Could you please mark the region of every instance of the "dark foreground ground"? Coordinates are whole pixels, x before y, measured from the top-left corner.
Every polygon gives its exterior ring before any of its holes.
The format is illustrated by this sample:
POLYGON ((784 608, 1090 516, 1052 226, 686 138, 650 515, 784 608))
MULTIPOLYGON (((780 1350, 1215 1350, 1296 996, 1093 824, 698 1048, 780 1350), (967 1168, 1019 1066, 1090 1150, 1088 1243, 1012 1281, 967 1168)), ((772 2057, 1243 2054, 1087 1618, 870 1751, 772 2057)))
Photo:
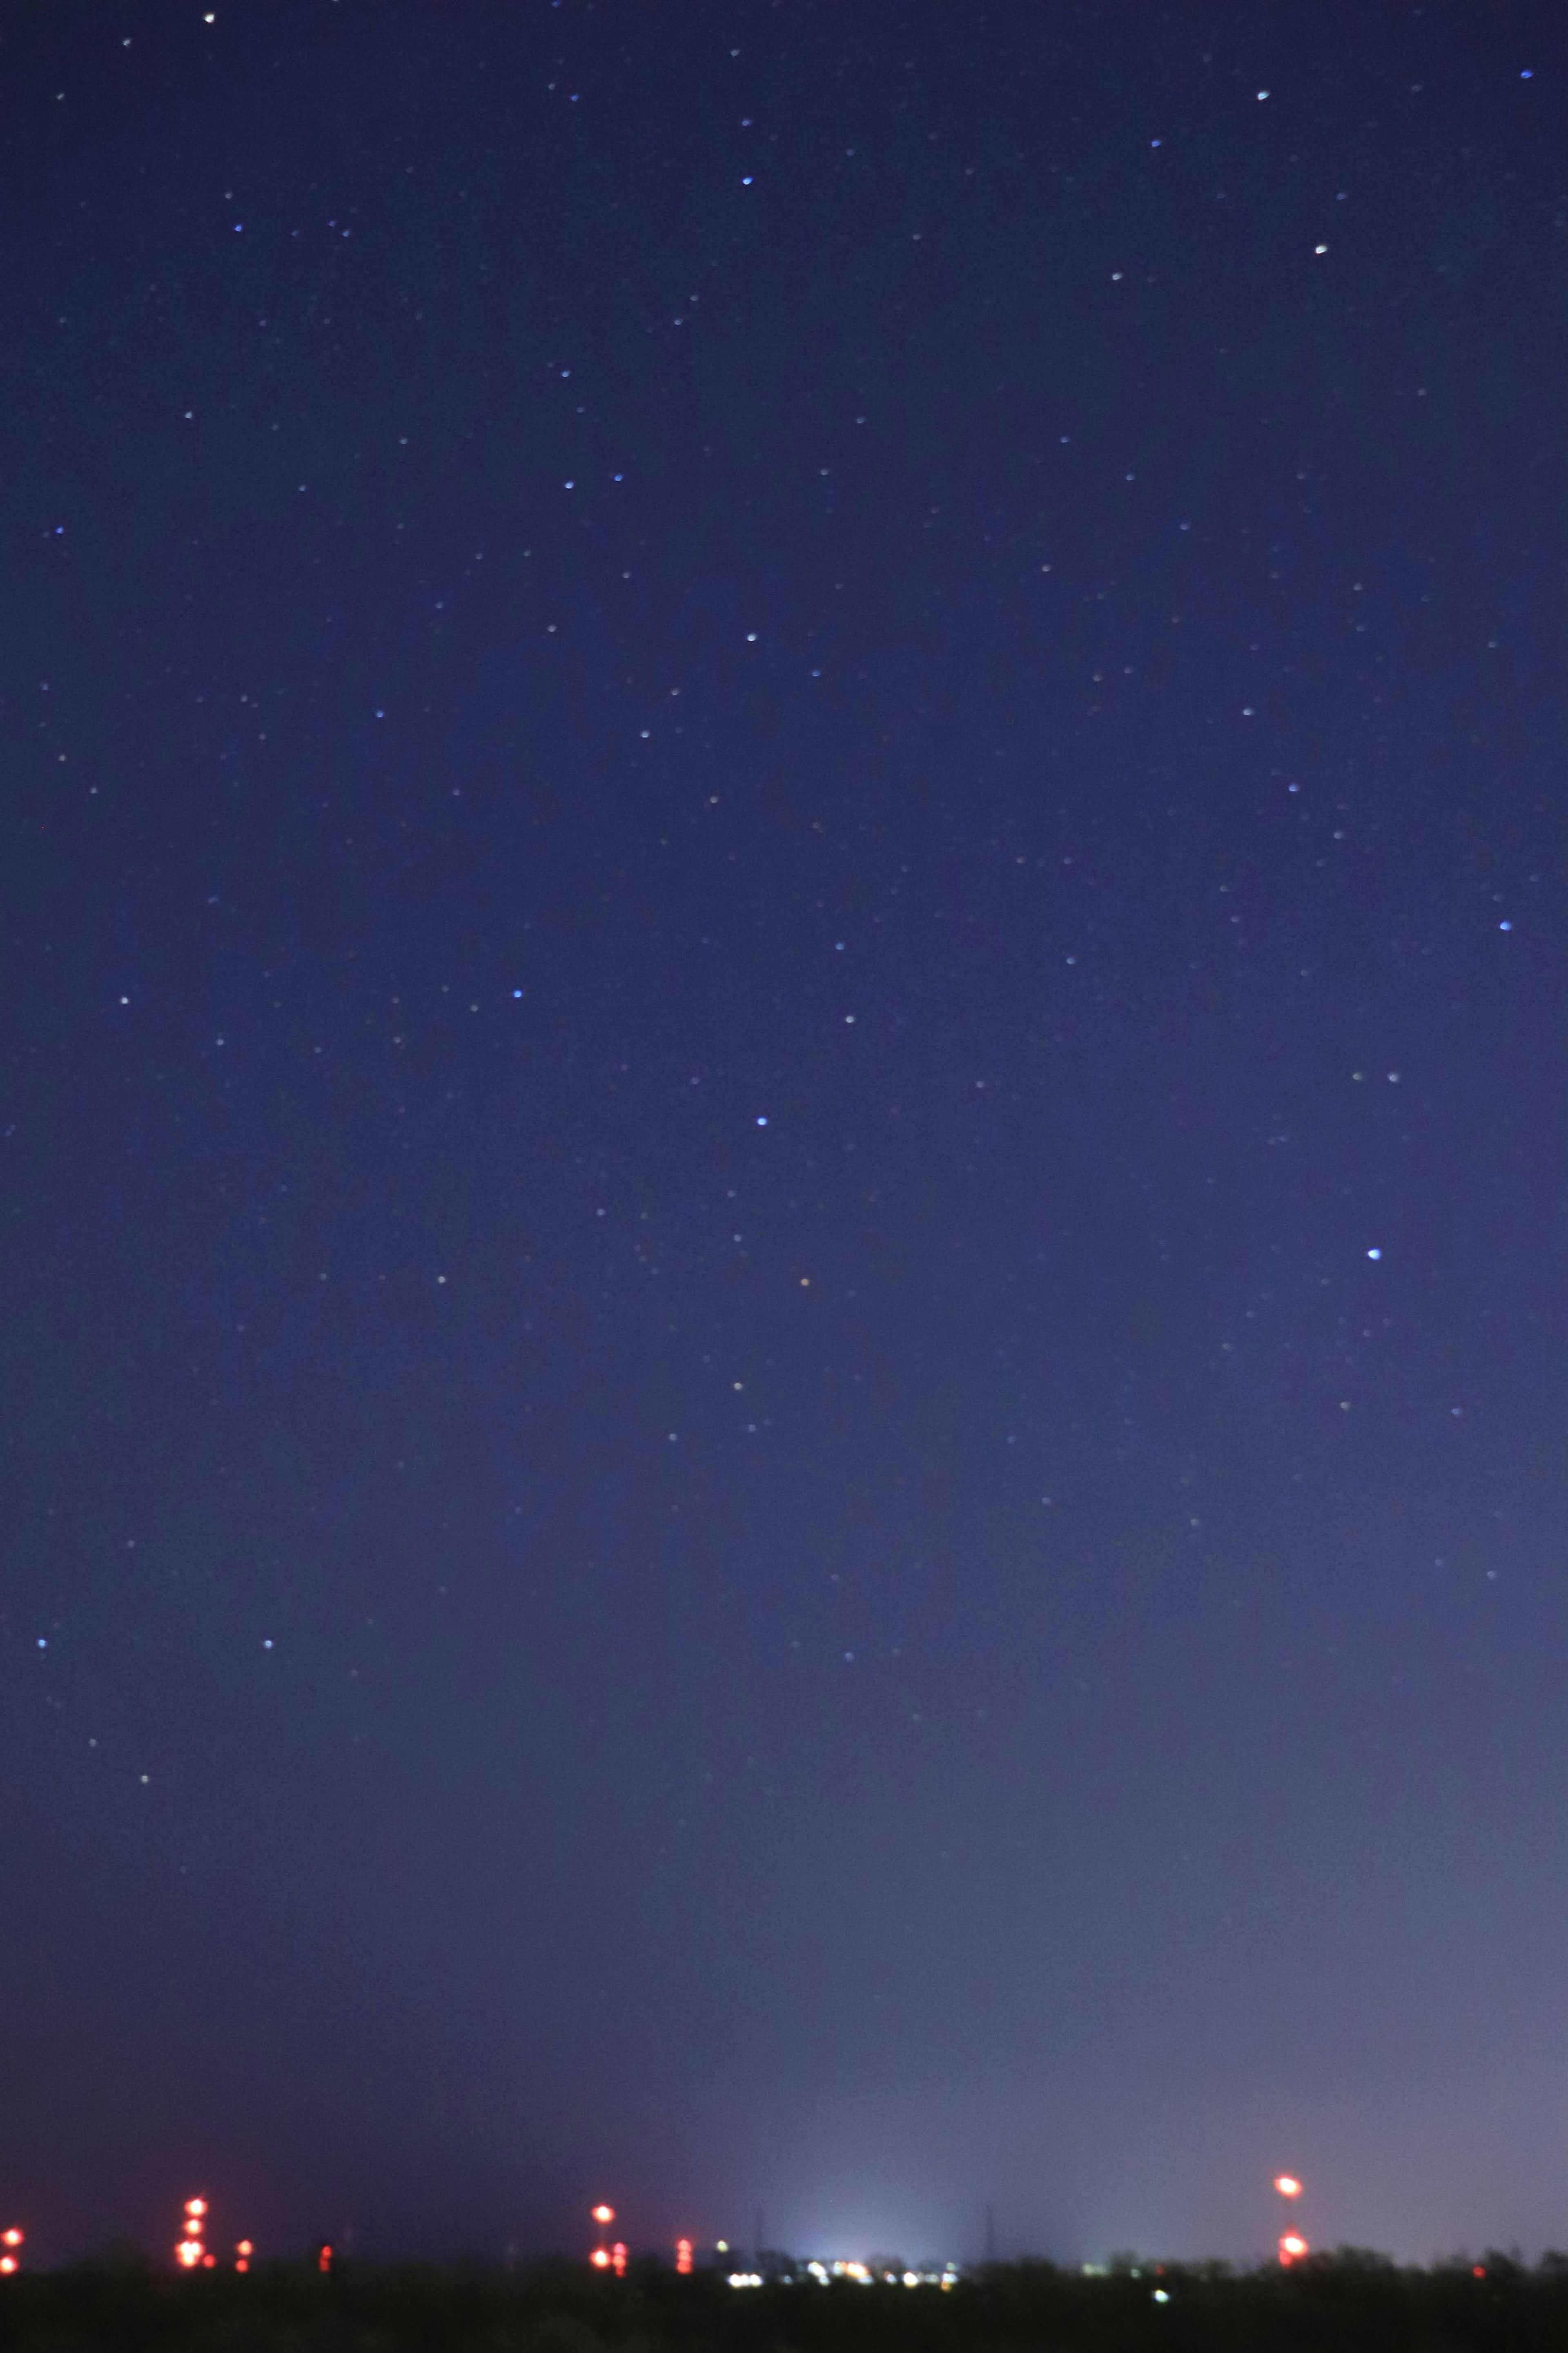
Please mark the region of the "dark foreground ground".
POLYGON ((1401 2270, 1368 2255, 1314 2258, 1296 2270, 1233 2274, 1215 2266, 1089 2278, 1044 2263, 996 2266, 948 2290, 875 2285, 776 2285, 739 2292, 710 2277, 682 2279, 649 2267, 623 2281, 600 2281, 577 2267, 546 2265, 511 2278, 462 2270, 345 2268, 331 2278, 281 2265, 248 2276, 169 2277, 132 2265, 93 2266, 0 2282, 0 2353, 1527 2353, 1568 2348, 1568 2258, 1549 2257, 1535 2270, 1489 2256, 1481 2277, 1467 2263, 1426 2271, 1401 2270))

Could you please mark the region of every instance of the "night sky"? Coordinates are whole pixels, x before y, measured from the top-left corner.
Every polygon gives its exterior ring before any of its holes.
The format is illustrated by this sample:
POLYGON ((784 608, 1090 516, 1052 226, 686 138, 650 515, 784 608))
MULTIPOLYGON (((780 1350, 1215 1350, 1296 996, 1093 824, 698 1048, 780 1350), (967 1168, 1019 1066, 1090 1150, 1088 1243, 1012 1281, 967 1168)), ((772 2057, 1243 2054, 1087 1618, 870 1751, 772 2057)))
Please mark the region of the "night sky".
POLYGON ((8 10, 0 51, 5 456, 0 616, 4 1570, 0 1579, 0 2202, 40 2263, 123 2240, 163 2250, 188 2191, 269 2253, 328 2236, 371 2253, 587 2246, 586 2206, 609 2196, 634 2245, 697 2236, 850 2254, 998 2253, 1264 2254, 1283 2225, 1269 2177, 1301 2175, 1300 2230, 1399 2253, 1568 2242, 1563 554, 1566 27, 1558 10, 1496 5, 481 0, 66 0, 8 10))

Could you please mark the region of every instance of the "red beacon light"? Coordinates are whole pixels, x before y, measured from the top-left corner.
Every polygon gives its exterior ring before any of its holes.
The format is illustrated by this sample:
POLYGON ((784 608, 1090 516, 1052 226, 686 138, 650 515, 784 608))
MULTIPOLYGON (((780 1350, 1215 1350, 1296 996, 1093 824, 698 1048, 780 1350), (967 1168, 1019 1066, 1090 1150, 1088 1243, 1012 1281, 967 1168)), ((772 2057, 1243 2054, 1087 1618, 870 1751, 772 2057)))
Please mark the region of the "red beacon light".
POLYGON ((1279 2262, 1283 2267, 1289 2267, 1310 2253, 1309 2243, 1298 2234, 1288 2233, 1280 2237, 1279 2243, 1279 2262))
POLYGON ((20 2264, 17 2252, 25 2242, 25 2232, 18 2226, 9 2226, 0 2235, 0 2247, 5 2250, 0 2255, 0 2275, 11 2275, 19 2272, 20 2264))
POLYGON ((616 2242, 611 2251, 611 2263, 616 2277, 625 2276, 627 2263, 627 2249, 624 2242, 616 2242))
POLYGON ((595 2268, 602 2271, 612 2267, 613 2257, 607 2249, 601 2247, 593 2250, 590 2259, 591 2263, 595 2268))
POLYGON ((676 2261, 675 2267, 678 2274, 689 2275, 693 2267, 693 2243, 689 2238, 680 2238, 676 2243, 676 2261))
POLYGON ((254 2252, 254 2244, 247 2238, 237 2242, 235 2250, 235 2271, 239 2274, 247 2273, 254 2252))
POLYGON ((333 2250, 330 2243, 322 2243, 319 2249, 317 2259, 318 2272, 324 2275, 330 2274, 332 2266, 333 2250))

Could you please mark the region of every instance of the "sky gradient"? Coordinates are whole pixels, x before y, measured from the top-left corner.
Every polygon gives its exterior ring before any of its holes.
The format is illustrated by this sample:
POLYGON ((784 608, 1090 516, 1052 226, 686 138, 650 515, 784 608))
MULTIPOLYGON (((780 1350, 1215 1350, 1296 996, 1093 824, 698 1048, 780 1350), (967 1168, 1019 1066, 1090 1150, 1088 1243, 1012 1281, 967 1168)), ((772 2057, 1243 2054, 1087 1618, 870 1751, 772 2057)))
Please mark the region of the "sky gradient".
POLYGON ((1464 2243, 1568 2244, 1563 1170, 1563 23, 1526 6, 973 5, 65 5, 0 34, 7 412, 0 726, 5 787, 2 1383, 6 1544, 0 1593, 0 2199, 44 2262, 120 2239, 161 2248, 189 2190, 268 2251, 327 2236, 374 2253, 573 2245, 603 2195, 637 2244, 692 2236, 909 2257, 1003 2252, 1262 2254, 1281 2223, 1269 2177, 1301 2175, 1300 2229, 1419 2259, 1464 2243))

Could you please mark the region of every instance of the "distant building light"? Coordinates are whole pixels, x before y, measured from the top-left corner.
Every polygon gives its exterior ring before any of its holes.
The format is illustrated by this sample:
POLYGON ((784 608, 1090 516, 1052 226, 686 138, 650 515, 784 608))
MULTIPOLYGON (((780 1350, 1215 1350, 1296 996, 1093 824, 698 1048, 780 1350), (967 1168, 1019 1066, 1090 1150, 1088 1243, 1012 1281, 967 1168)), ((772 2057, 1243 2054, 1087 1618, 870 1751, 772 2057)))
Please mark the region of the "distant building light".
POLYGON ((613 2259, 609 2251, 602 2247, 593 2250, 590 2259, 592 2266, 600 2270, 607 2269, 611 2266, 613 2259))
MULTIPOLYGON (((1301 2194, 1302 2185, 1298 2179, 1289 2174, 1283 2174, 1274 2179, 1273 2187, 1281 2197, 1294 2199, 1301 2194)), ((1373 1256, 1380 1254, 1374 1251, 1368 1254, 1373 1256)))
POLYGON ((599 2203, 591 2210, 591 2218, 599 2225, 607 2225, 615 2221, 615 2210, 606 2203, 599 2203))
POLYGON ((1280 2265, 1288 2267, 1310 2253, 1309 2243, 1298 2234, 1289 2233, 1280 2237, 1279 2243, 1280 2265))
POLYGON ((687 2275, 691 2273, 693 2266, 693 2243, 689 2238, 680 2238, 676 2243, 676 2270, 679 2274, 687 2275))
POLYGON ((611 2252, 611 2257, 613 2267, 617 2277, 625 2275, 627 2263, 627 2249, 624 2242, 616 2242, 611 2252))
POLYGON ((318 2251, 317 2266, 319 2273, 325 2274, 330 2274, 332 2266, 333 2252, 331 2243, 322 2243, 318 2251))
POLYGON ((762 2275, 753 2272, 746 2273, 738 2272, 728 2274, 728 2284, 732 2288, 738 2289, 750 2288, 759 2288, 764 2284, 762 2275))

